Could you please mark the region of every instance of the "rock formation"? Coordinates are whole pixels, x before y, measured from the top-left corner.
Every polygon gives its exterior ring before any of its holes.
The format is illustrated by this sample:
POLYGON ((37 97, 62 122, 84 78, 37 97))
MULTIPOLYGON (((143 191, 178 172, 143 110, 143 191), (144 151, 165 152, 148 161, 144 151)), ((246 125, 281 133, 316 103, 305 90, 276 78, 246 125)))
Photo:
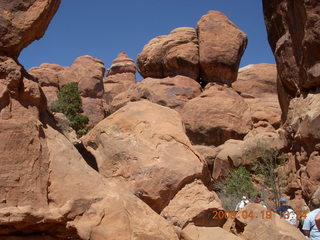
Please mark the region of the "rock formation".
POLYGON ((136 84, 132 86, 127 90, 116 96, 110 104, 108 110, 110 114, 114 112, 129 102, 137 101, 145 99, 163 106, 169 107, 175 110, 180 111, 185 103, 201 94, 201 87, 199 83, 188 77, 178 75, 174 77, 168 77, 163 79, 151 78, 147 78, 136 84))
POLYGON ((298 192, 302 192, 302 196, 306 202, 313 201, 318 201, 314 198, 319 182, 318 174, 311 170, 317 167, 317 158, 320 149, 318 145, 320 139, 318 135, 319 129, 319 105, 320 95, 318 89, 320 81, 319 68, 320 56, 315 52, 319 51, 320 45, 319 37, 320 33, 319 25, 320 21, 319 12, 320 6, 319 2, 315 0, 303 1, 270 1, 264 0, 263 3, 265 21, 268 33, 269 42, 277 63, 278 75, 277 83, 279 99, 282 111, 283 128, 290 144, 290 152, 288 155, 288 161, 282 172, 283 183, 286 188, 286 194, 292 199, 296 197, 298 192))
POLYGON ((187 134, 193 144, 198 144, 213 145, 217 146, 224 143, 227 139, 242 139, 249 131, 252 125, 249 106, 239 94, 231 88, 214 84, 212 84, 207 86, 204 92, 199 96, 187 102, 181 111, 182 118, 186 128, 187 134))
POLYGON ((169 35, 164 36, 160 36, 153 39, 147 44, 137 58, 137 64, 139 73, 145 78, 149 77, 154 78, 164 78, 170 76, 181 75, 189 77, 196 80, 199 78, 199 48, 197 35, 195 29, 186 27, 174 29, 169 35))
POLYGON ((43 64, 38 67, 29 70, 29 74, 36 78, 48 100, 48 107, 53 101, 57 100, 57 96, 60 88, 66 84, 72 82, 78 83, 78 88, 82 99, 83 109, 83 114, 89 117, 89 127, 92 127, 105 118, 103 95, 104 95, 103 79, 105 72, 104 64, 98 59, 88 56, 81 56, 76 59, 70 67, 65 67, 55 64, 43 64))
POLYGON ((160 212, 183 186, 195 179, 203 179, 204 182, 208 181, 209 175, 206 165, 193 149, 184 131, 179 114, 175 111, 147 101, 138 101, 140 102, 130 103, 125 106, 102 121, 85 136, 83 138, 84 145, 96 158, 100 174, 109 179, 113 179, 121 185, 131 191, 153 208, 156 212, 160 212))
POLYGON ((161 217, 162 216, 169 221, 175 226, 182 229, 191 223, 197 226, 201 226, 212 227, 219 226, 221 227, 226 220, 222 219, 212 220, 213 211, 223 210, 221 201, 218 197, 215 192, 211 192, 203 185, 201 181, 198 180, 194 182, 187 185, 176 194, 175 196, 161 213, 161 217))
POLYGON ((134 60, 129 58, 127 54, 121 51, 112 63, 109 70, 107 72, 107 76, 103 79, 104 85, 104 96, 106 107, 107 116, 111 114, 108 109, 114 97, 121 93, 125 91, 135 84, 136 80, 136 66, 135 68, 134 60))
POLYGON ((200 75, 205 82, 217 82, 229 84, 229 85, 237 79, 237 73, 241 57, 245 50, 247 45, 247 36, 227 18, 224 14, 217 11, 211 11, 202 17, 198 23, 197 27, 197 31, 199 39, 200 75))
POLYGON ((267 121, 276 128, 280 127, 281 119, 281 111, 278 99, 277 92, 277 74, 276 65, 272 64, 256 64, 244 67, 239 70, 237 81, 232 84, 232 88, 239 92, 251 109, 251 116, 252 120, 256 123, 260 121, 267 121))
MULTIPOLYGON (((178 240, 177 236, 168 222, 154 212, 140 200, 131 194, 124 192, 112 183, 108 181, 87 165, 83 158, 67 139, 49 125, 50 121, 46 111, 46 100, 38 83, 10 56, 0 56, 0 87, 1 91, 0 102, 0 160, 1 197, 0 204, 0 234, 8 239, 16 237, 20 239, 111 239, 115 236, 119 239, 167 239, 178 240)), ((52 8, 61 1, 34 1, 27 5, 30 9, 36 10, 39 17, 34 19, 35 25, 31 30, 37 36, 45 30, 46 24, 39 26, 38 22, 48 9, 52 8), (36 7, 45 4, 42 10, 36 7)), ((13 47, 4 49, 13 53, 18 53, 23 45, 23 39, 13 47)), ((18 9, 26 5, 26 1, 14 1, 18 9)), ((5 28, 1 33, 1 38, 9 30, 5 28)), ((12 9, 7 9, 7 14, 13 14, 12 9)), ((19 34, 12 36, 19 39, 19 34)), ((28 23, 33 25, 32 21, 28 23)))
POLYGON ((166 36, 160 36, 150 41, 138 57, 138 70, 146 79, 136 84, 134 61, 122 52, 115 58, 104 79, 105 67, 101 60, 88 56, 79 57, 69 68, 54 64, 44 64, 27 72, 16 60, 23 48, 43 35, 60 2, 47 0, 17 0, 0 3, 0 192, 0 239, 17 240, 83 239, 98 240, 102 239, 133 240, 151 239, 164 240, 206 240, 213 237, 226 240, 247 239, 305 239, 299 231, 275 214, 269 219, 265 208, 258 204, 250 204, 233 219, 211 219, 214 210, 224 213, 221 200, 213 190, 213 183, 224 178, 229 170, 241 166, 249 167, 255 159, 248 158, 247 151, 253 151, 260 141, 271 148, 287 154, 286 163, 276 170, 285 193, 297 209, 309 203, 320 204, 319 171, 320 154, 319 117, 319 59, 315 53, 319 47, 319 3, 314 0, 304 1, 264 1, 264 12, 271 46, 276 55, 278 72, 276 91, 276 66, 267 64, 252 65, 238 70, 239 62, 247 43, 246 35, 221 13, 212 10, 198 21, 197 31, 192 28, 178 28, 166 36), (56 100, 60 88, 70 82, 76 82, 83 102, 84 114, 89 116, 92 130, 79 141, 70 130, 67 119, 61 114, 51 115, 46 106, 56 100), (281 127, 276 92, 280 99, 283 123, 281 127), (252 213, 254 217, 244 217, 244 213, 252 213), (199 84, 208 83, 204 90, 199 84), (106 111, 109 116, 104 119, 106 111))
POLYGON ((223 240, 240 240, 243 238, 238 237, 231 233, 221 228, 217 227, 198 227, 192 224, 190 224, 182 231, 181 236, 181 240, 206 240, 210 239, 214 236, 216 239, 223 240))
POLYGON ((320 6, 319 2, 315 0, 301 1, 287 1, 283 0, 279 1, 271 0, 273 1, 263 0, 263 4, 265 20, 268 33, 269 43, 275 55, 278 71, 278 90, 280 103, 283 113, 283 120, 286 120, 290 99, 305 93, 312 91, 319 86, 320 80, 320 72, 319 55, 314 53, 319 52, 320 46, 319 38, 320 36, 319 22, 320 24, 319 10, 320 6))
POLYGON ((26 0, 24 1, 2 1, 1 4, 0 14, 1 18, 0 23, 0 32, 1 36, 0 45, 0 54, 17 59, 22 49, 29 45, 32 42, 41 38, 44 34, 52 18, 60 5, 60 0, 26 0))

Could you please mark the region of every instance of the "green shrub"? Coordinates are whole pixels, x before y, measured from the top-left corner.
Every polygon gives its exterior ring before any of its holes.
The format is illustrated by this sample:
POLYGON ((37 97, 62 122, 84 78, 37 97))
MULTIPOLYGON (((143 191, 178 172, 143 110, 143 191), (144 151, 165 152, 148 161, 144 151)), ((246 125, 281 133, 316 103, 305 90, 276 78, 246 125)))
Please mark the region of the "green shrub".
POLYGON ((270 146, 266 142, 258 141, 255 147, 249 151, 245 153, 246 157, 253 163, 253 173, 262 177, 263 182, 259 183, 262 184, 263 188, 267 189, 272 196, 270 196, 276 210, 280 206, 278 201, 282 194, 282 190, 280 185, 278 176, 277 171, 278 167, 284 164, 285 160, 284 154, 280 155, 278 151, 270 146))
POLYGON ((58 100, 55 101, 50 105, 49 110, 53 112, 60 112, 66 115, 70 122, 70 126, 74 129, 79 137, 80 137, 87 133, 89 130, 86 125, 87 125, 89 121, 88 117, 80 114, 83 112, 82 107, 82 103, 77 84, 75 83, 68 83, 62 87, 58 95, 58 100))
POLYGON ((236 205, 242 198, 242 196, 247 196, 252 200, 257 193, 253 185, 250 172, 244 167, 240 165, 240 167, 232 170, 229 174, 227 178, 226 178, 218 184, 218 194, 223 203, 223 207, 227 210, 234 210, 236 205))

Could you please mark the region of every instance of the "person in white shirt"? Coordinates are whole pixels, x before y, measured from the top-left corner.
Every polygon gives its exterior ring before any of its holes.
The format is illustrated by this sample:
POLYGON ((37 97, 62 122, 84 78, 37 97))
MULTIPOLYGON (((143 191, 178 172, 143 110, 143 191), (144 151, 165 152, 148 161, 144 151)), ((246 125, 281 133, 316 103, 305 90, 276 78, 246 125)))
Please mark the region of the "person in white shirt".
POLYGON ((237 205, 235 209, 235 211, 241 211, 248 203, 249 205, 249 201, 246 196, 243 196, 242 199, 237 205))

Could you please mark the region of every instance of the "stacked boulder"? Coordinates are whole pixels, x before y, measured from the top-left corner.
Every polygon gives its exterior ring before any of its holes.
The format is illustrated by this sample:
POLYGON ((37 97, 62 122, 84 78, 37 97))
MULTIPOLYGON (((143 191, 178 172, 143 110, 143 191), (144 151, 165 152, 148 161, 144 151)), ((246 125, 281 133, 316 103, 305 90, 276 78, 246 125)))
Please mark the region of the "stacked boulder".
MULTIPOLYGON (((179 240, 172 225, 143 202, 154 202, 160 211, 182 189, 188 184, 197 181, 202 188, 208 177, 206 165, 193 149, 183 131, 181 120, 175 111, 150 103, 138 103, 126 112, 120 111, 104 121, 114 121, 114 126, 107 125, 106 129, 111 135, 106 135, 103 130, 99 132, 100 127, 93 129, 91 134, 102 140, 109 137, 114 139, 115 143, 102 141, 95 143, 93 138, 87 143, 93 148, 99 150, 100 144, 108 144, 104 150, 110 149, 113 161, 120 166, 122 159, 131 161, 133 174, 129 180, 121 176, 120 168, 115 167, 113 173, 118 174, 117 179, 106 178, 91 168, 67 138, 54 129, 51 118, 47 113, 47 102, 40 85, 48 80, 48 87, 62 87, 66 78, 54 77, 56 82, 51 85, 51 80, 44 79, 39 75, 35 78, 28 74, 15 59, 23 47, 41 37, 59 5, 60 1, 21 0, 13 3, 5 2, 1 3, 2 18, 9 15, 13 18, 6 21, 15 21, 14 16, 27 24, 15 32, 10 30, 10 25, 0 25, 5 31, 1 31, 0 82, 0 162, 1 195, 0 200, 0 235, 7 239, 114 239, 114 235, 118 240, 137 239, 161 239, 179 240), (123 136, 123 144, 132 144, 129 146, 146 146, 145 152, 154 151, 149 167, 141 164, 149 159, 140 159, 139 152, 131 156, 129 150, 117 152, 117 148, 121 149, 121 136, 123 136), (151 189, 146 182, 150 177, 166 171, 169 179, 159 179, 160 184, 158 189, 151 189), (176 164, 176 169, 171 169, 169 156, 177 156, 175 162, 181 160, 186 165, 192 164, 195 168, 186 169, 180 164, 176 164), (163 114, 160 126, 152 116, 159 110, 163 114), (150 114, 150 122, 140 121, 143 114, 150 114), (14 42, 2 41, 9 31, 14 42), (135 116, 137 125, 130 124, 130 115, 135 116), (144 201, 142 201, 127 189, 134 189, 139 191, 132 191, 144 201), (149 126, 148 131, 143 131, 144 126, 149 126), (22 36, 28 31, 27 40, 22 36), (167 128, 175 130, 172 134, 167 128), (179 159, 180 154, 185 157, 179 159), (176 148, 180 153, 175 153, 176 148), (135 184, 134 179, 139 180, 135 184)), ((99 78, 103 68, 100 63, 89 57, 85 57, 77 60, 73 66, 78 71, 64 71, 68 76, 78 82, 83 98, 100 98, 99 78), (95 63, 101 66, 96 73, 97 68, 81 69, 81 62, 95 63), (85 82, 80 76, 91 76, 85 82)), ((190 219, 196 219, 197 214, 212 206, 204 205, 202 209, 190 213, 190 219)), ((101 173, 108 174, 108 169, 100 168, 101 173)), ((217 197, 214 207, 219 208, 219 201, 217 197)), ((52 72, 61 68, 56 66, 51 68, 52 72)))
POLYGON ((107 76, 103 79, 104 89, 104 98, 106 106, 109 107, 110 104, 115 96, 127 90, 131 86, 135 84, 136 80, 136 69, 135 64, 133 59, 129 58, 127 54, 123 52, 120 52, 107 71, 107 76))

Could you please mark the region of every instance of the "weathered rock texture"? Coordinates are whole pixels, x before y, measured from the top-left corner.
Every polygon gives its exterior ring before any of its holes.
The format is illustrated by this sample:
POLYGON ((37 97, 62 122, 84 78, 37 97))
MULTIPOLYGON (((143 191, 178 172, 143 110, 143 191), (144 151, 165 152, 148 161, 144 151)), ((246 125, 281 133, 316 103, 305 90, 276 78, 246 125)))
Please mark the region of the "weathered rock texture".
POLYGON ((199 40, 200 73, 202 78, 205 82, 219 82, 229 84, 229 85, 237 79, 237 74, 240 60, 247 46, 247 35, 244 33, 222 13, 215 11, 211 11, 202 17, 198 23, 197 29, 199 40))
POLYGON ((27 47, 32 42, 41 38, 44 34, 52 18, 60 5, 60 0, 25 0, 9 1, 5 0, 0 2, 0 33, 1 37, 0 42, 0 54, 12 57, 16 59, 23 48, 27 47))
POLYGON ((182 231, 181 235, 181 239, 184 240, 206 240, 210 239, 229 240, 239 240, 243 239, 219 227, 198 227, 192 224, 190 224, 182 231))
POLYGON ((268 149, 272 149, 276 151, 280 152, 286 148, 287 144, 285 137, 271 127, 270 129, 266 128, 262 129, 255 129, 251 131, 247 134, 243 140, 237 140, 231 139, 226 142, 215 149, 215 156, 213 168, 212 177, 217 180, 227 176, 232 169, 242 166, 250 167, 259 156, 259 151, 261 155, 264 150, 268 149))
POLYGON ((135 84, 136 80, 136 68, 134 62, 134 60, 129 58, 128 55, 121 51, 112 63, 109 70, 107 72, 107 76, 103 79, 104 85, 104 99, 106 103, 107 108, 109 108, 109 105, 112 101, 115 96, 125 91, 135 84))
POLYGON ((86 147, 96 158, 99 170, 101 174, 109 179, 113 179, 125 188, 127 188, 153 208, 157 212, 161 211, 184 185, 191 182, 195 179, 207 178, 209 173, 204 162, 196 153, 193 149, 184 131, 180 116, 177 112, 168 108, 146 101, 138 101, 140 102, 130 103, 102 121, 83 138, 84 144, 86 147))
POLYGON ((103 98, 104 92, 103 80, 105 69, 103 62, 90 56, 81 56, 76 59, 70 67, 65 67, 55 64, 43 64, 38 67, 29 70, 29 74, 36 78, 48 100, 48 107, 53 101, 57 100, 59 89, 66 84, 72 82, 76 82, 78 85, 79 92, 81 96, 83 105, 83 114, 89 117, 89 127, 93 127, 95 125, 105 117, 104 108, 104 102, 103 98))
POLYGON ((193 144, 200 144, 213 145, 217 146, 224 143, 227 139, 242 139, 249 131, 252 125, 249 106, 237 92, 231 88, 214 84, 207 86, 204 92, 199 96, 187 102, 181 111, 182 118, 186 128, 187 134, 193 144))
POLYGON ((319 122, 319 105, 320 96, 319 92, 320 76, 319 66, 320 57, 317 53, 320 49, 320 18, 319 14, 320 8, 320 2, 315 0, 301 1, 270 1, 264 0, 263 2, 265 21, 268 33, 269 42, 276 59, 278 71, 278 78, 277 82, 279 99, 282 111, 283 128, 285 129, 287 138, 290 142, 291 151, 288 155, 288 161, 286 165, 282 170, 282 179, 286 194, 292 199, 302 194, 303 199, 307 202, 320 200, 315 196, 320 180, 318 175, 314 169, 318 167, 319 144, 320 140, 319 131, 320 127, 319 122))
POLYGON ((277 92, 277 74, 276 65, 272 64, 257 64, 244 67, 239 70, 237 81, 232 84, 232 88, 239 92, 251 109, 252 120, 255 122, 263 121, 267 121, 275 127, 279 127, 281 122, 281 111, 278 99, 277 92))
POLYGON ((149 77, 156 78, 164 78, 169 76, 182 75, 187 76, 196 80, 199 78, 199 51, 197 35, 195 29, 187 27, 174 29, 169 35, 156 37, 149 42, 138 56, 137 61, 138 72, 145 78, 149 77))
POLYGON ((287 115, 290 99, 300 95, 311 91, 315 88, 319 86, 320 80, 320 55, 315 53, 320 52, 320 18, 319 14, 320 8, 320 3, 316 0, 300 1, 270 0, 263 0, 263 4, 266 27, 267 27, 269 42, 276 59, 278 71, 278 90, 280 103, 283 113, 283 120, 285 120, 287 115))
MULTIPOLYGON (((130 239, 166 239, 178 240, 177 235, 167 221, 158 215, 139 199, 131 194, 122 192, 120 188, 108 181, 87 165, 82 157, 70 142, 61 134, 50 126, 46 110, 46 100, 38 83, 12 58, 5 56, 0 56, 0 178, 1 182, 0 191, 0 234, 2 239, 52 239, 115 239, 125 240, 130 239)), ((12 10, 22 9, 27 6, 37 12, 40 16, 48 14, 46 8, 41 10, 40 6, 49 1, 13 1, 17 9, 12 10)), ((37 36, 42 36, 44 29, 36 25, 29 30, 37 36)), ((4 39, 5 34, 11 29, 3 28, 0 32, 0 39, 4 39)), ((29 16, 20 15, 20 22, 27 21, 29 16)), ((20 32, 13 33, 13 37, 19 40, 20 32)), ((24 46, 22 39, 17 42, 17 46, 24 46)), ((8 11, 6 16, 15 13, 8 11)), ((1 4, 9 4, 8 0, 1 4)))
POLYGON ((120 52, 117 56, 115 60, 113 60, 112 64, 107 72, 107 76, 106 77, 107 81, 118 82, 124 81, 135 82, 136 80, 135 74, 136 72, 135 64, 133 59, 129 58, 127 54, 123 52, 120 52))
POLYGON ((200 95, 201 93, 201 87, 199 83, 192 79, 188 77, 178 75, 174 77, 168 77, 163 79, 151 78, 147 78, 138 83, 115 97, 109 106, 107 112, 110 114, 114 112, 129 102, 140 101, 138 100, 146 99, 154 103, 165 106, 169 107, 175 110, 180 111, 186 102, 200 95))
POLYGON ((204 186, 200 180, 196 181, 187 185, 176 194, 175 196, 161 213, 161 217, 162 216, 169 221, 174 225, 182 229, 188 224, 192 223, 198 226, 204 226, 209 227, 218 226, 222 226, 225 221, 224 219, 214 220, 212 219, 213 215, 213 211, 223 210, 221 201, 220 200, 215 192, 210 191, 204 186))

